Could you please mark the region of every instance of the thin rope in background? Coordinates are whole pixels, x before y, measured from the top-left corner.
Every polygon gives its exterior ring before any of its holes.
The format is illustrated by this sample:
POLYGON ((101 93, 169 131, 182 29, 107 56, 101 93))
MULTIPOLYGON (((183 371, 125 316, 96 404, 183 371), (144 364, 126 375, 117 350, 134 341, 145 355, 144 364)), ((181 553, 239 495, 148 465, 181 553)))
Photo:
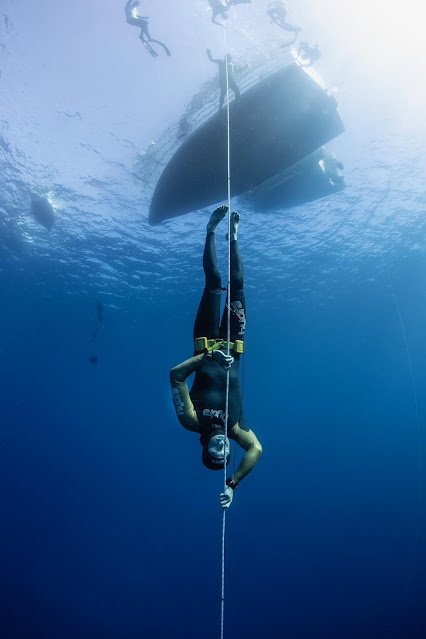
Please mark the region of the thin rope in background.
POLYGON ((423 506, 423 461, 422 463, 423 451, 418 401, 413 366, 405 328, 397 296, 390 272, 387 266, 383 253, 379 247, 379 249, 385 271, 395 304, 401 329, 407 357, 411 379, 412 393, 414 402, 417 430, 417 516, 415 538, 414 560, 417 556, 419 551, 421 521, 423 506))
MULTIPOLYGON (((223 27, 225 55, 226 83, 227 115, 227 184, 228 206, 228 262, 227 285, 227 355, 230 356, 230 315, 231 311, 230 304, 231 255, 230 251, 231 235, 231 189, 230 166, 230 120, 229 97, 229 78, 228 69, 226 28, 223 27)), ((224 639, 224 615, 225 593, 225 539, 226 517, 226 508, 223 508, 222 521, 222 558, 221 565, 222 569, 221 588, 221 639, 224 639)), ((225 493, 226 489, 226 445, 227 429, 229 413, 229 389, 230 369, 228 369, 226 383, 226 398, 225 431, 224 456, 223 492, 225 493)))

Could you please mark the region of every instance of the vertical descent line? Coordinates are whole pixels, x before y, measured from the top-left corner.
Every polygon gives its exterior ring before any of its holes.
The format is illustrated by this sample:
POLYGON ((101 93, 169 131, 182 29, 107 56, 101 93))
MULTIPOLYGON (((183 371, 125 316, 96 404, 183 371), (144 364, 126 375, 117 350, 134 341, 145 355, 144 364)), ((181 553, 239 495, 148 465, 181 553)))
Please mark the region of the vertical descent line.
MULTIPOLYGON (((223 27, 225 55, 226 85, 227 113, 227 186, 228 208, 228 262, 227 285, 227 354, 229 357, 230 351, 230 301, 231 257, 230 249, 231 235, 231 189, 230 166, 230 123, 229 90, 228 55, 226 32, 226 26, 223 27)), ((222 520, 222 573, 221 596, 221 639, 224 639, 224 614, 225 592, 225 537, 226 515, 226 509, 223 507, 222 520)), ((226 451, 227 431, 229 415, 229 385, 230 371, 228 368, 226 383, 226 405, 225 418, 224 457, 223 492, 226 492, 226 451)))

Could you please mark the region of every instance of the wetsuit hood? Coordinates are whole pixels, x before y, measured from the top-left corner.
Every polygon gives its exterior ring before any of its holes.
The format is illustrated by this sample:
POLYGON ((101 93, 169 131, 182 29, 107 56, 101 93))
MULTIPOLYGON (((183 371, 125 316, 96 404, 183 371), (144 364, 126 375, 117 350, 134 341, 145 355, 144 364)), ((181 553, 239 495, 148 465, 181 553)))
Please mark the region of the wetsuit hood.
MULTIPOLYGON (((210 454, 208 449, 210 440, 215 436, 219 435, 226 436, 224 429, 220 429, 216 427, 211 429, 200 437, 200 442, 203 447, 202 456, 202 460, 204 465, 208 468, 212 470, 222 470, 224 467, 223 459, 218 459, 214 457, 210 454)), ((226 465, 228 465, 230 458, 230 450, 227 455, 226 461, 226 465)))

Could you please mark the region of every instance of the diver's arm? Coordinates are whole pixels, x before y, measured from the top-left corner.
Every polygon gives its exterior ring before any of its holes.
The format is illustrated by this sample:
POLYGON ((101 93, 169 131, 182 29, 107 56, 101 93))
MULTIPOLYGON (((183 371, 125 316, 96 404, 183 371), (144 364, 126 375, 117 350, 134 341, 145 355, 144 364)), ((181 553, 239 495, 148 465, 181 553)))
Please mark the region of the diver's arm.
POLYGON ((174 382, 179 383, 183 383, 193 372, 197 371, 203 366, 204 351, 194 356, 171 369, 170 373, 170 377, 174 382))
POLYGON ((240 429, 237 423, 231 430, 230 437, 236 441, 246 452, 237 469, 233 476, 233 480, 238 483, 250 473, 257 463, 262 453, 262 447, 256 436, 252 430, 247 431, 240 429))
POLYGON ((203 364, 204 353, 200 353, 171 369, 170 374, 170 379, 173 401, 175 406, 177 417, 182 426, 187 429, 193 431, 198 432, 199 426, 197 415, 190 397, 186 379, 194 372, 200 369, 203 364))
POLYGON ((133 9, 132 4, 133 0, 128 0, 128 1, 125 7, 125 11, 126 21, 133 19, 132 10, 133 9))
MULTIPOLYGON (((207 49, 207 54, 210 61, 215 63, 218 64, 222 61, 221 60, 215 59, 212 56, 210 49, 207 49)), ((218 22, 217 24, 219 24, 218 22)))

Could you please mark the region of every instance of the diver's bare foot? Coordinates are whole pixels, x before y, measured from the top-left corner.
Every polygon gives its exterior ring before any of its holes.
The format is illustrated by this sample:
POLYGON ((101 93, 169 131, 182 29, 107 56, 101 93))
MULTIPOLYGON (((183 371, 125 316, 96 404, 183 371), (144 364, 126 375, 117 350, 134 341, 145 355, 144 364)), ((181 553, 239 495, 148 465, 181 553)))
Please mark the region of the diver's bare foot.
MULTIPOLYGON (((240 216, 239 212, 235 211, 231 213, 230 228, 231 240, 237 240, 238 228, 240 217, 240 216)), ((228 241, 228 234, 226 234, 226 238, 228 241)))
POLYGON ((226 205, 222 205, 213 212, 207 225, 207 233, 211 232, 215 232, 218 225, 223 219, 226 215, 228 208, 226 205))
MULTIPOLYGON (((240 216, 239 212, 235 211, 231 214, 230 226, 231 240, 237 240, 238 228, 240 217, 240 216)), ((228 239, 228 232, 225 237, 227 241, 228 239)))

